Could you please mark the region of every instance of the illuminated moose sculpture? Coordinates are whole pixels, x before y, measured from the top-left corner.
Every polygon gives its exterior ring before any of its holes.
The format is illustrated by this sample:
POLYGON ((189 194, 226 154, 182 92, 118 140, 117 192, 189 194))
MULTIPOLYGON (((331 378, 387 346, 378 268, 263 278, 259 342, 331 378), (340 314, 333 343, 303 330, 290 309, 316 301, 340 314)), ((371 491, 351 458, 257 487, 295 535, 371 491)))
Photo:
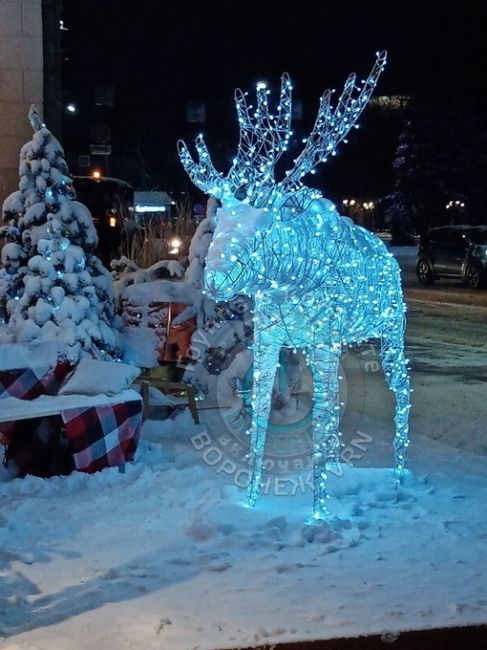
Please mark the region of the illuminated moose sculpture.
POLYGON ((254 299, 253 388, 250 451, 251 476, 248 492, 249 505, 254 505, 261 486, 266 433, 275 373, 281 347, 303 350, 312 372, 314 384, 313 427, 314 519, 327 516, 327 464, 338 463, 340 450, 338 369, 342 345, 380 337, 382 362, 388 384, 396 396, 394 449, 397 470, 403 472, 408 438, 410 390, 404 350, 404 314, 399 267, 380 239, 338 214, 334 205, 317 191, 301 185, 300 179, 335 152, 336 145, 346 137, 366 105, 385 65, 386 53, 382 51, 362 89, 356 85, 355 75, 349 75, 335 109, 331 107, 331 90, 322 95, 315 125, 293 169, 280 182, 274 179, 274 166, 286 148, 291 134, 291 82, 286 73, 282 78, 280 101, 275 115, 270 114, 266 84, 257 83, 257 107, 248 105, 244 94, 238 89, 235 95, 240 131, 238 152, 226 177, 215 170, 202 136, 198 136, 195 144, 200 159, 195 163, 184 142, 178 143, 181 162, 192 180, 200 189, 221 200, 214 237, 206 259, 205 290, 215 301, 225 301, 240 293, 254 299))

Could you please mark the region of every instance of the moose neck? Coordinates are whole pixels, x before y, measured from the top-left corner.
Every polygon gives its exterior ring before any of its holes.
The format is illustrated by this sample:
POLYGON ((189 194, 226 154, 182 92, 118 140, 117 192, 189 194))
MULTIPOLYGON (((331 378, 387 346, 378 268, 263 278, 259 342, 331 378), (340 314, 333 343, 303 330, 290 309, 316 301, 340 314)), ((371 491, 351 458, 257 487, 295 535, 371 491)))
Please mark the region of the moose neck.
POLYGON ((320 288, 335 271, 332 264, 336 251, 336 240, 346 224, 338 213, 329 211, 326 215, 304 213, 288 221, 275 221, 270 228, 255 238, 253 245, 254 254, 249 260, 251 275, 255 280, 255 286, 260 292, 282 294, 283 298, 287 295, 298 296, 308 294, 320 288))

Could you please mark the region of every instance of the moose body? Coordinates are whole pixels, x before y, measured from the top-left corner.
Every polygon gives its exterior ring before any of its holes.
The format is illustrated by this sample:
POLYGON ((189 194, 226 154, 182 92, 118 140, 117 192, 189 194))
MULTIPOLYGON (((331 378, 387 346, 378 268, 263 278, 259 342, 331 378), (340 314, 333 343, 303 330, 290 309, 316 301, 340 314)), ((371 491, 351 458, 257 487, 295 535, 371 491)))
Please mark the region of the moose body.
POLYGON ((324 199, 313 199, 302 213, 287 221, 274 223, 271 212, 250 209, 245 204, 217 212, 217 225, 206 262, 205 285, 208 295, 217 301, 228 300, 236 294, 246 294, 254 298, 254 374, 252 407, 250 504, 255 503, 261 483, 266 430, 271 404, 272 389, 281 348, 302 349, 312 371, 314 387, 313 418, 315 497, 314 516, 321 516, 326 508, 326 464, 338 462, 340 447, 339 436, 338 369, 342 346, 372 339, 381 339, 381 355, 386 377, 397 398, 395 447, 397 466, 403 469, 407 432, 409 386, 403 350, 404 316, 399 266, 380 239, 338 214, 333 204, 324 199), (243 233, 237 226, 245 224, 243 233))
MULTIPOLYGON (((201 163, 195 164, 183 143, 180 147, 181 160, 196 184, 220 198, 223 205, 217 212, 214 236, 207 255, 205 270, 205 290, 215 301, 226 301, 239 294, 250 296, 254 302, 252 421, 250 432, 250 452, 251 474, 248 495, 250 505, 255 505, 262 479, 265 441, 275 374, 281 348, 302 349, 314 377, 313 428, 314 518, 327 517, 327 465, 338 462, 340 449, 338 368, 342 346, 374 338, 381 340, 381 356, 386 378, 396 397, 394 451, 398 470, 403 471, 408 440, 409 382, 404 353, 404 310, 398 265, 379 238, 338 214, 333 204, 316 191, 302 186, 299 181, 348 131, 361 111, 382 68, 384 63, 376 65, 358 99, 352 100, 355 76, 348 79, 336 111, 330 112, 330 94, 323 95, 315 127, 293 171, 280 183, 273 182, 272 168, 283 149, 290 131, 282 121, 284 107, 290 120, 290 88, 287 76, 283 78, 279 118, 270 117, 262 87, 257 86, 258 99, 257 110, 252 117, 243 95, 236 93, 241 131, 239 153, 226 179, 214 171, 202 138, 196 141, 201 163), (242 201, 236 199, 244 185, 246 196, 242 201)), ((382 53, 377 61, 386 61, 382 53)))

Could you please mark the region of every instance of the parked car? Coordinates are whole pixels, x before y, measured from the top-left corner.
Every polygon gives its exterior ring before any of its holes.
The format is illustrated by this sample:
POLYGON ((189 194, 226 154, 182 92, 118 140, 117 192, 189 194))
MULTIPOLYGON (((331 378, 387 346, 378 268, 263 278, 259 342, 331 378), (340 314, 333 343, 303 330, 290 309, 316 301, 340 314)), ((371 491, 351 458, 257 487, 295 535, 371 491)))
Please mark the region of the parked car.
POLYGON ((484 285, 487 278, 487 226, 454 225, 432 229, 421 237, 417 259, 416 272, 420 283, 424 285, 432 284, 436 280, 440 278, 459 278, 471 289, 477 289, 484 285))

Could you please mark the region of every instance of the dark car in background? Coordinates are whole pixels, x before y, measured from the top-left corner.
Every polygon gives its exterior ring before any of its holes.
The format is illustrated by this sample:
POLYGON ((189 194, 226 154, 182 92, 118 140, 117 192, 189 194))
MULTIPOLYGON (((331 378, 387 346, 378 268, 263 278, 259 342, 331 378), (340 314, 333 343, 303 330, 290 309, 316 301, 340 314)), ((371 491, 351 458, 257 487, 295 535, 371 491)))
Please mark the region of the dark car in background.
POLYGON ((424 285, 432 284, 436 280, 440 278, 461 279, 470 289, 477 289, 485 285, 487 277, 487 226, 456 225, 435 228, 421 236, 417 258, 416 273, 420 283, 424 285))

